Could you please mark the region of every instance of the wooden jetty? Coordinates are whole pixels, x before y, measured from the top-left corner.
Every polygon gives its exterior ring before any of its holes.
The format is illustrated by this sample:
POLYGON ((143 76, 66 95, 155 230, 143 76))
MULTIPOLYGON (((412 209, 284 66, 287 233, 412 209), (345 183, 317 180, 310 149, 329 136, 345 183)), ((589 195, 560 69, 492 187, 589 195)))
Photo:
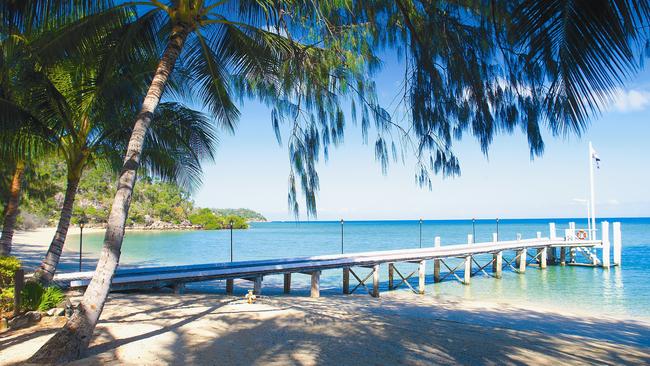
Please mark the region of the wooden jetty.
MULTIPOLYGON (((385 265, 388 270, 388 288, 392 290, 404 285, 416 293, 424 294, 426 282, 426 261, 433 261, 433 282, 439 282, 449 278, 469 286, 472 276, 480 275, 501 278, 504 269, 523 274, 530 265, 543 270, 549 265, 581 265, 607 267, 621 264, 621 223, 613 223, 613 263, 610 262, 609 222, 602 222, 601 240, 582 239, 584 230, 577 230, 572 222, 562 237, 557 237, 555 223, 549 223, 549 237, 543 237, 540 231, 534 239, 521 239, 519 234, 517 240, 499 241, 495 232, 492 242, 475 243, 469 234, 467 244, 442 245, 439 237, 434 238, 434 247, 305 257, 178 266, 119 269, 113 278, 111 286, 113 290, 121 290, 141 288, 172 287, 178 293, 182 292, 186 283, 221 279, 226 281, 226 292, 232 295, 234 279, 251 280, 255 294, 261 294, 263 278, 270 275, 284 275, 284 293, 291 292, 291 279, 293 274, 303 274, 311 276, 311 297, 320 297, 320 275, 323 270, 341 269, 343 278, 343 294, 350 294, 363 287, 372 297, 379 297, 380 268, 385 265), (417 263, 417 269, 410 273, 403 273, 398 270, 396 263, 417 263), (413 287, 408 280, 416 275, 418 279, 417 289, 413 287), (601 259, 596 254, 596 249, 601 249, 601 259), (454 266, 451 262, 461 262, 454 266)), ((81 289, 86 288, 94 272, 75 272, 55 275, 54 282, 63 287, 81 289)))

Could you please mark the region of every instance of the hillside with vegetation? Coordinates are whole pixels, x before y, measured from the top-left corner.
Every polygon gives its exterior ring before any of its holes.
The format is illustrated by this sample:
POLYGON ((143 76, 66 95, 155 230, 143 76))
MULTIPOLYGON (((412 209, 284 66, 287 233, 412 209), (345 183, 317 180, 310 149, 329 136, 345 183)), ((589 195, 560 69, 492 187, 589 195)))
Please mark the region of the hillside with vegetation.
MULTIPOLYGON (((135 189, 127 222, 128 228, 153 229, 221 229, 230 228, 231 222, 234 229, 248 228, 248 221, 266 221, 263 215, 249 209, 213 209, 197 207, 192 200, 190 194, 182 189, 178 185, 142 176, 135 189)), ((18 224, 19 228, 27 229, 56 225, 63 202, 65 189, 65 168, 63 162, 43 161, 25 173, 29 175, 29 183, 25 184, 18 224)), ((72 223, 76 226, 83 217, 89 226, 103 227, 107 221, 117 181, 116 174, 106 167, 100 165, 91 167, 83 175, 78 190, 77 198, 73 207, 72 223)), ((0 194, 5 194, 6 178, 1 185, 0 194)))

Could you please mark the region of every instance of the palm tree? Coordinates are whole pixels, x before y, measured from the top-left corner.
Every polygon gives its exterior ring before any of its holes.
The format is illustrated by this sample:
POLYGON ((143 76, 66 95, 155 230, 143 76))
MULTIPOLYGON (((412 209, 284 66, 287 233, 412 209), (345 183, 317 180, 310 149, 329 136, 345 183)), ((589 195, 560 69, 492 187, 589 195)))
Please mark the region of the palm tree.
MULTIPOLYGON (((58 27, 62 29, 79 27, 87 23, 93 23, 93 30, 87 39, 78 39, 79 47, 72 47, 75 57, 42 57, 43 49, 61 38, 59 29, 51 30, 48 22, 43 20, 40 27, 24 27, 20 32, 3 40, 3 49, 15 50, 14 58, 4 60, 25 63, 32 67, 8 84, 3 90, 27 90, 21 102, 5 99, 1 112, 8 117, 16 110, 28 110, 29 116, 38 116, 38 121, 47 121, 50 127, 47 133, 67 165, 67 186, 57 230, 46 255, 35 277, 46 285, 51 280, 56 270, 70 223, 75 196, 84 169, 88 164, 103 160, 119 171, 121 153, 132 129, 126 121, 137 112, 130 101, 144 92, 132 85, 145 85, 146 72, 155 67, 156 53, 148 35, 142 33, 148 22, 147 18, 137 24, 127 24, 128 12, 116 11, 99 20, 89 21, 79 16, 66 19, 58 27), (130 39, 136 31, 140 37, 134 40, 130 39)), ((193 188, 199 180, 201 159, 213 159, 215 136, 214 131, 203 114, 176 103, 165 103, 156 117, 144 155, 143 168, 153 175, 169 180, 176 180, 185 187, 193 188)), ((5 225, 6 232, 11 233, 17 210, 17 190, 13 188, 6 214, 10 225, 5 225)), ((19 187, 18 176, 15 183, 12 187, 19 187)), ((17 167, 25 167, 20 160, 17 167)))
POLYGON ((38 118, 21 106, 28 104, 25 82, 20 89, 15 87, 17 82, 25 78, 32 66, 29 62, 25 62, 24 54, 10 42, 0 42, 2 49, 0 56, 0 124, 0 159, 12 168, 11 178, 7 194, 8 198, 5 206, 2 233, 0 239, 0 256, 10 255, 12 247, 13 234, 19 211, 19 204, 23 183, 24 175, 28 164, 35 159, 43 156, 53 146, 49 136, 52 131, 47 128, 46 123, 38 118))
MULTIPOLYGON (((135 113, 129 100, 141 89, 131 87, 126 89, 124 85, 144 85, 143 71, 151 68, 150 55, 143 52, 144 60, 130 59, 126 66, 113 70, 115 58, 111 51, 99 59, 85 60, 82 64, 73 59, 58 62, 44 73, 43 88, 33 93, 32 101, 37 101, 33 107, 36 111, 60 126, 56 143, 60 154, 65 160, 67 168, 67 185, 57 229, 45 257, 34 276, 45 285, 52 280, 61 255, 70 223, 76 192, 84 170, 89 164, 104 160, 118 172, 121 165, 120 152, 124 150, 132 127, 128 121, 135 113)), ((163 179, 176 181, 183 186, 190 188, 197 185, 201 172, 201 160, 213 158, 216 135, 212 126, 204 115, 177 103, 167 102, 155 114, 143 154, 142 168, 163 179)), ((99 43, 103 50, 112 50, 112 46, 104 43, 99 43)), ((95 56, 102 53, 93 50, 95 56)))
MULTIPOLYGON (((268 81, 268 85, 278 85, 286 80, 280 80, 275 84, 267 79, 280 75, 281 64, 296 54, 311 55, 313 63, 318 63, 319 49, 313 45, 307 46, 292 40, 287 24, 292 18, 307 35, 309 25, 314 26, 320 9, 311 2, 241 1, 208 1, 172 0, 168 5, 158 1, 152 1, 138 2, 139 6, 149 5, 152 9, 143 13, 140 18, 161 17, 165 20, 163 28, 168 34, 165 47, 134 124, 120 175, 118 188, 109 217, 103 249, 93 278, 78 309, 63 329, 32 358, 32 362, 62 362, 77 358, 87 346, 109 291, 111 279, 118 264, 127 216, 138 169, 142 162, 142 154, 153 118, 171 74, 182 52, 187 47, 180 64, 186 66, 202 100, 206 103, 213 116, 226 126, 234 127, 238 112, 232 100, 229 78, 231 74, 237 74, 243 80, 268 81)), ((321 71, 329 71, 342 64, 346 54, 332 55, 324 60, 331 64, 321 71)), ((326 80, 325 90, 314 87, 312 92, 326 94, 336 91, 331 85, 329 73, 318 77, 326 80)), ((252 90, 253 83, 246 85, 248 92, 258 95, 268 90, 252 90)), ((335 116, 343 115, 339 108, 335 116)), ((298 60, 293 60, 294 66, 299 64, 298 60)))
MULTIPOLYGON (((564 98, 568 93, 550 93, 548 75, 557 75, 562 82, 561 90, 579 89, 584 96, 596 88, 612 86, 597 84, 604 79, 592 76, 586 84, 582 74, 555 72, 556 65, 535 58, 535 41, 523 44, 516 39, 534 40, 536 28, 514 37, 510 32, 517 28, 510 15, 514 12, 526 14, 525 7, 536 8, 534 2, 477 2, 455 1, 433 3, 413 0, 328 2, 319 3, 244 1, 226 10, 227 1, 212 2, 173 0, 168 4, 151 0, 152 12, 164 14, 169 32, 166 46, 135 123, 120 176, 120 184, 111 210, 102 253, 94 276, 78 309, 62 330, 47 342, 30 361, 35 362, 65 362, 77 358, 87 346, 106 299, 114 272, 119 260, 126 218, 147 132, 167 82, 178 60, 190 64, 202 93, 212 112, 228 125, 238 116, 229 95, 228 72, 241 75, 249 91, 262 94, 269 101, 278 101, 293 96, 297 103, 280 103, 275 112, 294 116, 293 121, 301 120, 305 110, 314 106, 320 119, 328 121, 326 135, 313 124, 293 124, 290 146, 290 154, 303 189, 309 195, 319 186, 313 163, 320 153, 320 142, 341 138, 342 114, 327 96, 342 91, 323 80, 327 79, 354 89, 357 85, 337 78, 334 58, 325 52, 322 63, 308 56, 317 43, 304 46, 292 36, 311 33, 290 32, 295 27, 313 27, 315 33, 340 40, 347 24, 367 24, 369 28, 358 28, 359 39, 374 39, 362 47, 352 46, 352 52, 372 56, 372 50, 365 46, 387 45, 406 49, 407 57, 403 94, 411 117, 403 135, 414 135, 416 152, 423 163, 421 183, 426 184, 425 169, 452 175, 460 173, 458 162, 451 150, 451 142, 468 131, 477 137, 485 154, 495 133, 523 128, 528 136, 532 155, 544 151, 539 127, 547 123, 555 133, 565 130, 581 133, 586 115, 571 113, 571 103, 550 110, 545 96, 564 98), (277 32, 266 31, 279 24, 277 32), (264 18, 272 21, 264 29, 264 18), (276 69, 279 59, 286 62, 276 69), (186 46, 185 61, 181 55, 186 46), (421 158, 428 152, 430 159, 421 158)), ((613 20, 624 25, 625 40, 630 43, 630 25, 635 28, 637 17, 647 21, 648 13, 640 1, 615 2, 601 1, 616 16, 587 18, 588 31, 579 34, 590 39, 613 39, 605 22, 613 20)), ((603 72, 614 75, 631 67, 619 63, 634 56, 619 50, 598 52, 590 46, 609 42, 585 42, 589 46, 570 50, 591 56, 586 58, 614 67, 603 72)), ((394 122, 358 89, 361 101, 373 112, 381 134, 394 122)), ((551 27, 544 42, 564 42, 572 37, 553 36, 568 31, 566 27, 551 27)), ((536 13, 534 18, 542 28, 553 23, 560 12, 536 13)), ((376 144, 377 156, 384 162, 388 144, 380 134, 376 144)), ((587 74, 598 63, 583 62, 573 66, 587 74)), ((572 9, 590 8, 588 1, 568 1, 572 9)), ((370 116, 362 111, 362 126, 367 132, 370 116)), ((339 50, 336 42, 323 42, 323 46, 339 50)), ((584 107, 593 104, 593 100, 577 99, 584 107)), ((543 43, 544 47, 556 50, 562 45, 543 43)), ((291 184, 290 197, 295 196, 295 187, 291 184)), ((345 52, 334 54, 344 59, 345 52)), ((308 197, 308 208, 313 199, 308 197)))
POLYGON ((24 162, 18 161, 13 165, 15 166, 10 185, 9 194, 9 199, 4 210, 4 217, 2 229, 2 233, 0 239, 0 256, 7 256, 11 254, 13 234, 18 214, 18 209, 20 197, 22 181, 25 168, 24 162))

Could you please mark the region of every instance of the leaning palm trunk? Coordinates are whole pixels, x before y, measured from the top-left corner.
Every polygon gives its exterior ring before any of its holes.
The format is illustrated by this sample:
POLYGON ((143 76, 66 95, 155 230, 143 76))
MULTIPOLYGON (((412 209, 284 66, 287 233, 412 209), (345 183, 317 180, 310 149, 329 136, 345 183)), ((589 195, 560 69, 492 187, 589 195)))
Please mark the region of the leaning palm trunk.
POLYGON ((66 325, 33 355, 28 362, 39 363, 60 364, 80 358, 88 346, 108 295, 112 278, 119 262, 125 226, 142 150, 146 134, 154 112, 159 102, 166 83, 180 53, 190 30, 186 25, 178 24, 173 27, 166 49, 163 54, 134 125, 119 180, 118 187, 109 217, 103 248, 93 277, 85 292, 83 299, 66 325))
POLYGON ((74 202, 80 178, 77 176, 68 179, 65 196, 60 217, 54 237, 48 249, 46 256, 35 273, 35 278, 44 285, 48 285, 52 280, 58 265, 63 249, 72 216, 74 202))
POLYGON ((5 212, 2 233, 0 239, 0 256, 7 256, 11 253, 14 230, 18 214, 21 186, 25 168, 24 162, 17 161, 10 188, 10 197, 5 212))

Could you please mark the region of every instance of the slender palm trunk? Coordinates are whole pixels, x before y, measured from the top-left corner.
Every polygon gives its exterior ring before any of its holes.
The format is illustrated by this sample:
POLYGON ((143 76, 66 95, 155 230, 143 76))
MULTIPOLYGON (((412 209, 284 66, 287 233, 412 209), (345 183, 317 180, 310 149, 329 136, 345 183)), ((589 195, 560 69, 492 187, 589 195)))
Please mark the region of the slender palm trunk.
POLYGON ((72 216, 74 202, 80 179, 80 174, 74 174, 68 178, 65 196, 57 229, 49 247, 46 256, 35 273, 35 278, 44 285, 48 285, 52 280, 58 265, 63 249, 72 216))
POLYGON ((18 211, 20 197, 22 180, 25 168, 24 162, 18 161, 15 168, 10 188, 10 196, 6 207, 3 224, 2 233, 0 239, 0 256, 7 256, 11 253, 14 230, 19 210, 18 211))
POLYGON ((121 247, 133 189, 136 181, 136 175, 140 162, 140 156, 147 131, 168 79, 190 31, 189 27, 177 23, 173 28, 168 43, 157 68, 135 123, 119 179, 118 187, 109 217, 103 247, 94 276, 86 290, 83 299, 66 325, 33 355, 28 362, 37 363, 61 364, 80 358, 88 346, 108 295, 112 278, 119 262, 121 247))

